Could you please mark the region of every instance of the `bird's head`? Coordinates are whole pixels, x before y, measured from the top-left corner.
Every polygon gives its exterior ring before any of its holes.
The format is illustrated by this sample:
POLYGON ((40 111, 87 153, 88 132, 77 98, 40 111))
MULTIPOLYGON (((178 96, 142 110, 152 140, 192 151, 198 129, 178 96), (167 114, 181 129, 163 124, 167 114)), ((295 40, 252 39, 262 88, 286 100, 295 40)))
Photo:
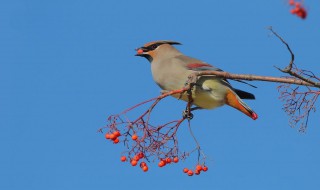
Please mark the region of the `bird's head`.
POLYGON ((137 53, 136 56, 139 56, 144 57, 150 61, 148 62, 151 62, 156 59, 161 57, 165 57, 175 55, 173 54, 181 53, 171 45, 181 45, 181 43, 173 41, 165 40, 160 40, 162 41, 158 41, 150 42, 139 48, 136 48, 137 53))

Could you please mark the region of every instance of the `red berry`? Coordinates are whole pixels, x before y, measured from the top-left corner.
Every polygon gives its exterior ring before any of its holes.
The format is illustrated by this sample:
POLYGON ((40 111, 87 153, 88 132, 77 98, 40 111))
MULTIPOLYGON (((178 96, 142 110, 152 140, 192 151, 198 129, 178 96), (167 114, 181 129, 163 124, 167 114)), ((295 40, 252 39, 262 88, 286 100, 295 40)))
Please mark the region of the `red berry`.
POLYGON ((105 136, 106 139, 110 139, 110 134, 108 133, 106 133, 105 136))
POLYGON ((158 163, 159 168, 160 167, 162 167, 166 165, 166 162, 162 160, 158 163))
POLYGON ((139 152, 141 153, 138 153, 138 156, 141 160, 144 156, 143 152, 139 152))
POLYGON ((187 172, 188 176, 192 176, 193 175, 193 171, 191 170, 190 170, 187 172))
POLYGON ((133 158, 133 160, 139 161, 140 159, 138 155, 135 155, 133 158))
POLYGON ((293 9, 291 9, 290 12, 292 14, 296 14, 297 13, 297 9, 295 8, 293 9))
POLYGON ((303 13, 303 12, 300 8, 296 13, 298 17, 302 17, 303 13))
POLYGON ((165 162, 168 164, 172 163, 171 162, 171 158, 166 158, 165 162))
POLYGON ((114 134, 110 134, 110 136, 109 136, 111 140, 113 140, 117 138, 114 134))
POLYGON ((205 172, 209 169, 208 168, 207 166, 203 166, 202 170, 205 172))
POLYGON ((292 12, 290 13, 294 14, 298 13, 300 10, 300 8, 296 7, 290 11, 292 12))
POLYGON ((179 162, 179 158, 178 157, 174 157, 173 162, 178 163, 179 162))
POLYGON ((135 140, 135 142, 138 138, 139 137, 135 134, 133 135, 132 136, 132 140, 135 140))
POLYGON ((132 166, 136 166, 138 162, 139 161, 137 161, 133 159, 132 161, 131 159, 131 164, 132 166))
POLYGON ((195 170, 194 174, 199 175, 200 174, 200 170, 195 170))
POLYGON ((120 132, 119 131, 115 131, 114 130, 113 135, 117 137, 121 136, 120 132))
POLYGON ((183 171, 184 173, 188 173, 189 169, 188 168, 184 168, 183 171))
POLYGON ((138 49, 137 52, 138 55, 143 53, 143 50, 142 49, 138 49))
POLYGON ((142 169, 145 165, 146 166, 148 165, 144 162, 141 162, 140 165, 140 166, 142 169))
POLYGON ((196 168, 197 171, 201 171, 203 169, 201 165, 197 165, 196 168))
POLYGON ((305 9, 303 8, 299 8, 299 12, 298 10, 297 15, 298 16, 303 19, 305 19, 307 15, 307 13, 305 9))
POLYGON ((294 0, 289 0, 289 5, 294 5, 295 4, 294 0))
POLYGON ((125 162, 127 160, 126 156, 122 156, 121 159, 122 162, 125 162))
POLYGON ((147 166, 143 166, 142 169, 145 173, 146 172, 148 171, 148 167, 147 166))
POLYGON ((119 138, 115 138, 113 141, 114 145, 115 144, 119 143, 119 138))

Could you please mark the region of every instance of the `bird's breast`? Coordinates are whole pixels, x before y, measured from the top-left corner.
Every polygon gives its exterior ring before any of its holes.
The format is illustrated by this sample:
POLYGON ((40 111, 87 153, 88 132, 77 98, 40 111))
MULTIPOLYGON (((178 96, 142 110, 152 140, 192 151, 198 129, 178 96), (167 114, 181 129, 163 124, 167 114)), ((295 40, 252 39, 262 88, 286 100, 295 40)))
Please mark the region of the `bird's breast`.
POLYGON ((152 63, 151 65, 151 69, 154 81, 164 90, 175 90, 183 88, 188 79, 188 76, 193 72, 186 69, 181 66, 175 64, 165 63, 161 64, 157 63, 152 63))

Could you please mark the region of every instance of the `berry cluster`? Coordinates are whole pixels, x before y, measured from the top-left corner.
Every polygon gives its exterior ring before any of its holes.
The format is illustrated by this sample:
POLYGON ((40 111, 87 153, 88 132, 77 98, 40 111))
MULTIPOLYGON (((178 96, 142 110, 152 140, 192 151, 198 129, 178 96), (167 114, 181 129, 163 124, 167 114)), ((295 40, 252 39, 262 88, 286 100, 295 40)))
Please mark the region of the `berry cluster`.
MULTIPOLYGON (((175 157, 172 159, 168 157, 168 158, 163 159, 162 158, 158 164, 159 167, 162 167, 166 165, 167 164, 173 163, 177 163, 179 162, 179 158, 177 157, 175 157)), ((137 154, 132 158, 131 157, 130 163, 132 166, 136 166, 139 162, 140 160, 145 158, 144 154, 141 152, 137 154)), ((140 168, 145 172, 149 171, 148 170, 148 166, 146 162, 142 161, 140 164, 140 168)), ((127 161, 127 157, 125 156, 121 156, 120 160, 123 162, 125 162, 127 161)))
MULTIPOLYGON (((128 162, 132 165, 130 166, 136 166, 139 164, 142 171, 146 172, 150 169, 149 168, 146 162, 147 161, 149 161, 148 156, 146 156, 140 149, 140 152, 133 153, 133 152, 130 153, 129 151, 128 156, 124 156, 124 155, 120 157, 121 162, 125 162, 130 161, 128 162)), ((121 141, 128 143, 127 141, 130 140, 127 138, 128 134, 129 133, 124 133, 122 136, 119 130, 114 130, 113 132, 109 131, 109 132, 105 134, 105 138, 111 141, 115 144, 117 144, 121 141), (124 138, 124 140, 120 140, 120 138, 124 138)), ((180 159, 179 160, 179 156, 176 156, 172 155, 162 158, 157 158, 159 159, 158 166, 160 168, 173 163, 178 163, 180 159)), ((198 164, 195 170, 190 170, 186 168, 182 170, 190 176, 194 174, 199 175, 201 171, 206 171, 209 169, 205 166, 203 166, 198 164)), ((137 134, 135 133, 131 135, 131 142, 135 142, 137 143, 139 142, 139 138, 137 134)))
MULTIPOLYGON (((145 157, 143 153, 141 152, 137 154, 132 158, 131 157, 130 163, 132 166, 136 166, 139 162, 139 161, 145 157)), ((145 172, 149 171, 148 170, 148 164, 147 166, 146 162, 142 161, 141 163, 140 161, 140 168, 145 172)), ((121 156, 120 160, 123 162, 126 162, 127 161, 127 157, 125 156, 121 156)))
POLYGON ((290 11, 292 15, 293 14, 294 14, 303 19, 305 19, 307 15, 307 11, 306 10, 303 6, 301 2, 297 2, 294 0, 289 0, 289 5, 293 7, 290 11))
POLYGON ((166 158, 163 159, 162 158, 158 164, 159 167, 163 167, 168 164, 174 163, 178 163, 179 162, 179 158, 178 157, 174 157, 173 159, 169 157, 166 158))
POLYGON ((193 176, 193 174, 198 175, 202 172, 200 171, 202 171, 206 172, 208 169, 208 167, 207 166, 203 166, 198 164, 195 169, 196 170, 191 170, 187 168, 184 168, 183 171, 185 173, 189 176, 193 176))
POLYGON ((117 138, 121 136, 121 135, 119 131, 115 131, 112 133, 107 133, 105 134, 105 138, 110 140, 113 141, 114 144, 116 144, 120 142, 119 138, 117 138))
MULTIPOLYGON (((173 163, 177 163, 186 159, 193 153, 197 152, 198 156, 197 163, 205 163, 206 157, 192 133, 191 134, 195 139, 197 146, 189 152, 183 151, 180 150, 177 136, 177 132, 182 123, 187 120, 186 116, 179 119, 170 121, 163 124, 151 124, 151 119, 150 115, 154 107, 158 104, 161 99, 170 95, 169 93, 166 96, 162 95, 158 97, 145 101, 125 110, 119 114, 109 116, 106 125, 98 130, 100 132, 104 135, 107 140, 113 142, 113 144, 123 144, 126 150, 121 153, 120 161, 130 163, 130 165, 135 166, 140 165, 140 167, 144 172, 148 172, 150 162, 158 162, 159 168, 173 163), (149 102, 153 102, 151 106, 144 112, 132 121, 126 114, 136 108, 148 103, 149 102)), ((175 93, 181 93, 181 90, 180 90, 175 93)), ((188 123, 190 130, 190 120, 188 123)), ((200 173, 200 170, 195 173, 200 173)))

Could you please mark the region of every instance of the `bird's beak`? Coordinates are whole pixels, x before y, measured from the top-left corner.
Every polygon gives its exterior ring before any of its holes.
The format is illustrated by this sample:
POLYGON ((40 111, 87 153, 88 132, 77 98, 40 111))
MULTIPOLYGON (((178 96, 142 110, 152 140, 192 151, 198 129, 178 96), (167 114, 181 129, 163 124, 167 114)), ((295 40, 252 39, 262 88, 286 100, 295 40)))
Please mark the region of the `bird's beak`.
POLYGON ((135 56, 144 56, 144 52, 142 48, 137 48, 135 49, 137 53, 136 52, 135 56))

